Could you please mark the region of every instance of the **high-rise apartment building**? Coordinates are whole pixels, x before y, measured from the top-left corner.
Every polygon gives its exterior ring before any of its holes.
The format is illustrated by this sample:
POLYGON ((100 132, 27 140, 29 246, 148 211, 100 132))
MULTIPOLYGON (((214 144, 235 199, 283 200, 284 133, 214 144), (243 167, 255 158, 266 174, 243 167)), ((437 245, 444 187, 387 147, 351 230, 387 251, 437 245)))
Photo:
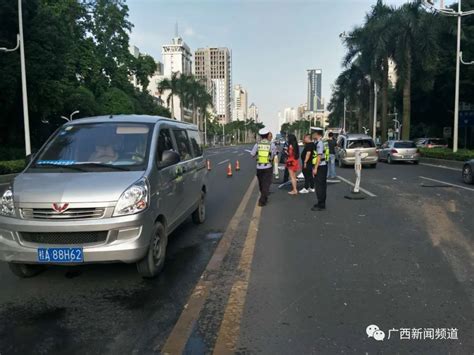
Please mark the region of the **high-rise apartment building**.
POLYGON ((253 103, 249 106, 248 111, 248 119, 255 121, 253 122, 258 122, 258 107, 253 103))
POLYGON ((210 89, 213 82, 216 91, 214 106, 215 107, 217 116, 221 123, 227 123, 231 121, 231 107, 232 103, 231 98, 232 89, 231 66, 231 53, 228 48, 201 48, 195 51, 195 62, 194 73, 197 78, 204 79, 208 90, 210 89))
POLYGON ((241 85, 237 85, 234 87, 234 91, 233 95, 234 99, 233 111, 233 115, 232 117, 233 121, 245 121, 247 118, 247 92, 241 85))
POLYGON ((308 74, 308 78, 307 101, 307 111, 319 111, 324 110, 322 99, 322 69, 307 69, 308 74))

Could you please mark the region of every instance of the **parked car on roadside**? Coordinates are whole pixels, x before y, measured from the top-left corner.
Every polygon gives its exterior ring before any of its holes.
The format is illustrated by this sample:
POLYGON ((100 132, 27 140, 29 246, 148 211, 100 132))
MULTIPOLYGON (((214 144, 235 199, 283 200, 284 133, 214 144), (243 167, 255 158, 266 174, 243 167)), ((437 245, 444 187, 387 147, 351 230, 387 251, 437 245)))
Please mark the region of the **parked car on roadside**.
POLYGON ((344 167, 350 165, 354 165, 355 161, 355 151, 359 149, 363 153, 362 165, 375 168, 377 164, 378 158, 375 144, 373 140, 370 136, 363 134, 342 134, 338 136, 336 148, 336 157, 339 167, 344 167))
POLYGON ((421 138, 414 141, 417 143, 415 143, 418 148, 447 148, 448 144, 446 140, 442 138, 421 138))
POLYGON ((462 173, 463 181, 467 184, 474 184, 474 179, 473 175, 474 169, 474 159, 472 159, 464 163, 462 173))
POLYGON ((415 164, 419 164, 420 154, 418 149, 413 141, 391 140, 384 143, 378 150, 378 157, 380 161, 385 161, 390 164, 399 161, 405 161, 412 162, 415 164))
POLYGON ((67 123, 56 131, 33 158, 24 171, 18 175, 0 200, 0 260, 8 262, 12 272, 21 277, 32 277, 46 264, 69 265, 73 264, 123 262, 137 264, 138 272, 144 277, 154 277, 162 270, 165 260, 168 235, 190 215, 195 223, 203 223, 205 219, 206 171, 202 152, 199 133, 196 126, 155 116, 121 115, 80 119, 67 123))

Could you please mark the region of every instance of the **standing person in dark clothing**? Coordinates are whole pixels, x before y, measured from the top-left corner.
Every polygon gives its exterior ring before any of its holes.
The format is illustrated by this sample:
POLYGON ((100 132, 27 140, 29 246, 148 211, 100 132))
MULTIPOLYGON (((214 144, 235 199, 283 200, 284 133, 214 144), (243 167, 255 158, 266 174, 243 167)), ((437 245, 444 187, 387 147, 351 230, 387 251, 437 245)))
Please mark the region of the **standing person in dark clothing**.
POLYGON ((317 203, 313 206, 312 211, 321 211, 325 210, 326 206, 327 175, 327 162, 329 155, 329 151, 327 147, 324 143, 322 139, 323 130, 317 130, 315 133, 316 140, 315 144, 316 146, 316 150, 313 156, 313 175, 315 178, 315 183, 317 199, 317 203))
POLYGON ((267 128, 263 128, 258 131, 261 139, 253 148, 251 152, 252 156, 257 158, 257 177, 261 194, 259 200, 258 205, 262 207, 267 204, 270 187, 272 181, 273 171, 272 162, 273 158, 276 154, 276 146, 269 141, 270 132, 267 128))
POLYGON ((335 141, 333 132, 329 132, 328 137, 329 138, 327 142, 329 150, 328 172, 328 179, 334 179, 338 176, 336 176, 335 155, 336 139, 335 141))
POLYGON ((312 174, 313 166, 312 162, 313 158, 313 153, 315 149, 315 146, 311 139, 311 135, 307 133, 304 137, 304 141, 305 145, 301 155, 302 165, 303 166, 302 170, 305 180, 304 188, 303 188, 298 192, 304 194, 311 192, 315 192, 314 185, 314 179, 312 174))
POLYGON ((288 155, 288 143, 289 142, 285 141, 281 154, 281 158, 280 162, 285 164, 285 168, 284 172, 283 183, 285 183, 289 181, 289 172, 286 166, 286 162, 288 155))

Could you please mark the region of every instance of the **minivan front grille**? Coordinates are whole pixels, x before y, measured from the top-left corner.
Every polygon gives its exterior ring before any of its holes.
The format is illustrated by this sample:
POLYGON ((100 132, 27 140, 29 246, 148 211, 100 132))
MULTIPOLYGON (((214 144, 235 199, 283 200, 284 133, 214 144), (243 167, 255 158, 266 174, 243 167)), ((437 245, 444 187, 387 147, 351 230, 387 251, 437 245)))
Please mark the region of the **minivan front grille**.
POLYGON ((53 244, 62 245, 79 244, 77 245, 105 242, 108 232, 106 231, 94 231, 92 232, 66 232, 62 233, 58 232, 47 232, 43 233, 37 232, 24 232, 20 233, 21 239, 26 242, 38 244, 53 244))
POLYGON ((67 210, 63 212, 58 212, 52 209, 46 208, 22 208, 21 211, 23 219, 32 219, 49 220, 88 219, 96 219, 104 217, 105 209, 103 208, 72 208, 67 210))

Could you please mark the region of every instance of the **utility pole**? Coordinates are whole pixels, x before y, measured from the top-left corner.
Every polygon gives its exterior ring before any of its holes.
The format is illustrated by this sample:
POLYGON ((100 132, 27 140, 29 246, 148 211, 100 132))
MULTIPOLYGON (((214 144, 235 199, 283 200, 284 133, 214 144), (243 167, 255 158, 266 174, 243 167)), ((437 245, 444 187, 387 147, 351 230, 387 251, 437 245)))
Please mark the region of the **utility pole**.
POLYGON ((12 49, 4 48, 0 48, 0 52, 10 52, 15 51, 20 47, 21 76, 22 90, 23 112, 24 127, 25 147, 25 155, 27 156, 31 154, 30 130, 29 127, 29 115, 27 94, 26 71, 25 61, 24 42, 23 30, 22 11, 22 0, 18 0, 18 11, 19 29, 19 33, 17 36, 17 43, 16 47, 12 49))
POLYGON ((343 132, 346 133, 346 107, 347 103, 346 102, 346 98, 344 98, 344 108, 343 123, 343 132))
POLYGON ((424 0, 424 4, 431 9, 440 13, 444 15, 453 17, 457 17, 457 34, 456 57, 456 67, 455 90, 454 116, 453 131, 453 153, 458 151, 459 108, 460 75, 460 64, 470 65, 474 65, 474 62, 464 62, 462 58, 461 45, 461 20, 463 16, 474 15, 474 9, 466 12, 462 12, 462 0, 458 0, 457 12, 450 8, 444 8, 444 1, 440 9, 435 9, 433 5, 435 3, 431 0, 424 0))
POLYGON ((376 131, 377 113, 377 84, 375 80, 374 81, 374 102, 373 125, 373 132, 372 134, 374 142, 375 142, 376 138, 376 131))

